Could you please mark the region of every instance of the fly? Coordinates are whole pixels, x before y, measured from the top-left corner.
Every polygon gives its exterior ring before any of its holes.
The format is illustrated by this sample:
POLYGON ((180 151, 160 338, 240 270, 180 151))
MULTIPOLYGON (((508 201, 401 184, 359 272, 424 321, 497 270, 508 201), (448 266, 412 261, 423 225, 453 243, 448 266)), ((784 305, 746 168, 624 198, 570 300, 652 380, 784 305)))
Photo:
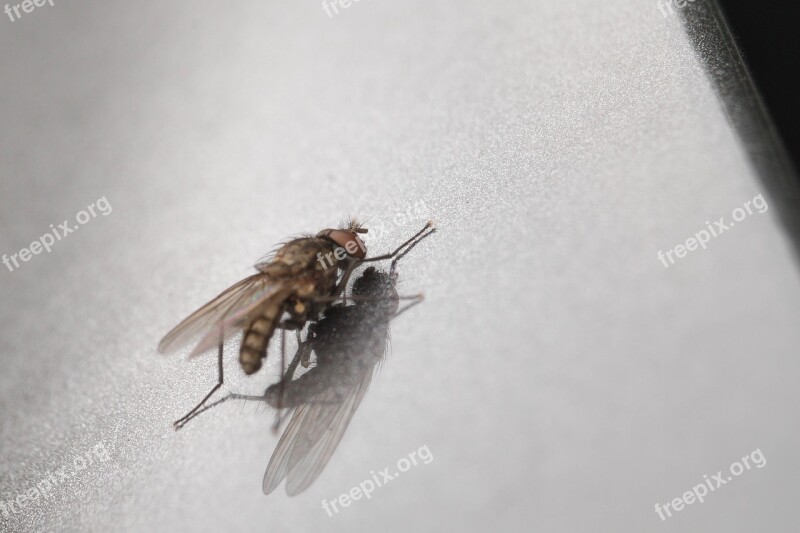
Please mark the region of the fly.
POLYGON ((310 325, 305 340, 301 342, 282 379, 268 388, 263 396, 244 395, 231 393, 203 409, 204 411, 231 399, 251 400, 265 402, 279 411, 292 411, 291 419, 279 441, 264 474, 262 489, 265 494, 271 494, 285 479, 287 495, 296 495, 307 489, 323 471, 342 438, 370 383, 375 370, 384 359, 389 340, 389 322, 422 300, 422 296, 400 297, 395 289, 397 280, 396 266, 398 261, 422 239, 436 230, 417 234, 408 247, 395 257, 388 273, 370 267, 354 282, 350 298, 352 304, 338 303, 327 308, 322 319, 310 325), (292 378, 298 366, 310 367, 312 355, 316 357, 315 366, 296 379, 292 378), (399 300, 412 300, 401 309, 399 300))
POLYGON ((222 347, 226 339, 239 330, 244 330, 239 353, 239 362, 247 376, 259 371, 266 356, 268 345, 276 329, 300 331, 308 321, 316 320, 328 305, 338 299, 345 287, 352 271, 361 263, 391 258, 431 226, 430 222, 417 234, 392 253, 366 260, 367 250, 359 235, 368 231, 353 221, 341 229, 325 229, 313 236, 305 236, 291 240, 282 245, 272 257, 255 265, 258 272, 233 285, 193 313, 174 328, 159 342, 158 349, 161 353, 173 352, 198 336, 202 336, 191 352, 190 357, 203 353, 214 345, 218 347, 218 382, 197 405, 173 424, 177 430, 187 423, 224 382, 222 347))

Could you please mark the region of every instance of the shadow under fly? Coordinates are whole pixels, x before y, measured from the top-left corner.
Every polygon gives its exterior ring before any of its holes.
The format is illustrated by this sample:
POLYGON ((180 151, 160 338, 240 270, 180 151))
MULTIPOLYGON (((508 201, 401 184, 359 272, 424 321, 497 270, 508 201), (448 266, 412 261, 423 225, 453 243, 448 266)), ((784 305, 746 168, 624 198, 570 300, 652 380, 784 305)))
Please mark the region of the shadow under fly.
POLYGON ((366 260, 366 247, 357 234, 367 233, 367 229, 351 221, 344 228, 322 230, 314 236, 308 235, 291 240, 282 245, 272 257, 256 265, 257 273, 232 286, 193 313, 174 328, 160 341, 158 348, 161 353, 172 352, 202 333, 202 337, 189 356, 197 355, 216 345, 218 360, 218 382, 195 407, 173 424, 178 430, 192 419, 212 395, 220 388, 224 381, 223 362, 223 344, 230 335, 239 330, 244 330, 239 356, 241 368, 249 375, 259 371, 266 356, 268 345, 276 329, 281 329, 281 352, 285 349, 285 330, 301 330, 307 322, 317 320, 324 309, 339 298, 346 286, 351 272, 362 263, 393 258, 432 226, 430 222, 419 232, 391 253, 366 260))
POLYGON ((393 260, 388 273, 369 266, 354 283, 349 297, 350 303, 338 303, 327 308, 322 319, 310 325, 282 379, 268 388, 263 396, 230 394, 200 410, 197 414, 232 399, 264 402, 277 410, 275 430, 283 412, 291 412, 291 418, 274 451, 263 478, 263 493, 270 494, 285 478, 287 495, 294 496, 307 489, 322 472, 335 450, 370 384, 373 374, 384 358, 389 342, 391 320, 422 301, 422 295, 402 297, 396 291, 398 261, 423 239, 436 230, 432 229, 418 237, 393 260), (299 377, 293 378, 298 365, 312 368, 299 377), (401 300, 410 302, 401 307, 401 300))

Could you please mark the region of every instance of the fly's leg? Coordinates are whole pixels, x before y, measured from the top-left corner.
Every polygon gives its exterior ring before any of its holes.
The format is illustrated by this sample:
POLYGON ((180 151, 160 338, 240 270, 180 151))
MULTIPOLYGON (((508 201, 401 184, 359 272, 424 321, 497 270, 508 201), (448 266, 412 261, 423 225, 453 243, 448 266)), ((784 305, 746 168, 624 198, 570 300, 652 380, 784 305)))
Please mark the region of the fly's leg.
MULTIPOLYGON (((359 264, 363 263, 379 261, 393 258, 399 254, 405 247, 411 245, 412 248, 418 242, 436 231, 432 221, 428 221, 422 229, 413 236, 398 247, 393 252, 372 258, 359 260, 359 264)), ((400 257, 409 251, 407 249, 400 257)))
POLYGON ((396 266, 400 259, 406 255, 418 244, 425 238, 436 232, 436 228, 432 228, 429 232, 425 233, 425 229, 432 227, 432 223, 430 221, 423 230, 412 238, 409 246, 393 259, 390 266, 390 276, 395 275, 396 266))
MULTIPOLYGON (((302 328, 298 325, 289 321, 285 321, 277 326, 282 329, 282 335, 281 339, 282 345, 282 361, 281 370, 283 374, 282 380, 291 381, 293 374, 296 369, 298 364, 302 364, 305 369, 310 365, 310 358, 313 348, 312 344, 309 340, 303 341, 300 332, 302 328), (283 346, 285 342, 285 330, 295 330, 298 349, 287 369, 285 366, 285 350, 283 346)), ((308 335, 313 335, 310 329, 308 335)), ((313 325, 310 327, 313 329, 313 325)))
POLYGON ((409 298, 416 300, 406 305, 398 310, 392 317, 392 320, 409 309, 420 303, 424 300, 424 296, 422 294, 414 296, 409 298))
POLYGON ((224 381, 223 356, 223 335, 221 330, 220 335, 220 341, 218 347, 218 382, 200 402, 191 410, 181 418, 173 423, 174 430, 179 430, 198 413, 198 411, 213 394, 220 388, 224 381))
POLYGON ((276 325, 276 328, 284 330, 292 330, 297 331, 299 336, 299 332, 304 328, 304 324, 291 319, 284 319, 276 325))
MULTIPOLYGON (((313 346, 308 340, 304 343, 300 343, 298 336, 299 347, 297 357, 300 363, 304 368, 308 368, 311 363, 311 355, 313 350, 313 346)), ((290 380, 292 376, 297 365, 295 362, 294 366, 287 369, 287 375, 290 380)))
POLYGON ((298 349, 292 361, 286 371, 282 379, 287 381, 291 381, 298 364, 300 364, 305 368, 307 368, 311 365, 310 360, 313 350, 314 326, 312 325, 309 330, 306 340, 303 342, 299 335, 297 339, 298 343, 298 349))
MULTIPOLYGON (((299 352, 304 346, 303 340, 300 336, 300 330, 295 331, 295 335, 297 335, 297 351, 299 352)), ((308 368, 309 363, 309 359, 311 356, 311 347, 308 350, 308 355, 304 356, 302 360, 303 368, 308 368)), ((294 371, 291 372, 294 373, 294 371)), ((291 366, 293 365, 288 365, 291 366)), ((288 373, 288 368, 287 371, 288 373)))
MULTIPOLYGON (((267 403, 267 392, 262 396, 254 395, 248 395, 236 393, 230 393, 216 401, 204 406, 202 402, 186 416, 187 420, 183 420, 181 427, 187 423, 189 419, 192 419, 202 413, 230 400, 238 400, 253 401, 267 403)), ((281 380, 287 382, 291 381, 298 365, 309 358, 313 348, 313 343, 307 340, 303 342, 300 337, 298 331, 298 340, 299 348, 281 380)), ((281 398, 283 394, 281 391, 281 398)))
MULTIPOLYGON (((275 422, 273 426, 273 432, 277 432, 282 420, 281 411, 283 407, 284 390, 287 383, 292 381, 295 370, 296 371, 298 364, 302 364, 304 368, 308 368, 311 354, 313 350, 313 343, 308 339, 303 343, 298 330, 297 335, 298 349, 288 367, 281 378, 281 381, 277 385, 279 388, 279 398, 276 408, 278 409, 275 422)), ((285 357, 285 338, 282 338, 282 363, 285 357)), ((262 401, 268 396, 266 391, 262 401)), ((269 388, 276 387, 274 385, 269 388)))
POLYGON ((350 263, 344 273, 341 280, 338 283, 330 301, 334 301, 338 299, 342 294, 347 285, 348 281, 353 271, 360 265, 361 261, 356 260, 350 263))
MULTIPOLYGON (((285 348, 286 340, 286 330, 281 330, 281 375, 284 374, 286 367, 286 346, 285 348)), ((281 379, 281 385, 279 405, 278 404, 279 410, 282 406, 282 401, 284 393, 284 388, 285 388, 283 379, 281 379)))
MULTIPOLYGON (((282 413, 284 393, 285 389, 285 380, 282 378, 280 382, 279 396, 277 408, 276 410, 275 421, 272 429, 273 433, 277 433, 279 427, 282 420, 281 412, 282 413)), ((285 335, 286 329, 281 329, 281 374, 283 374, 286 367, 285 362, 286 355, 285 352, 285 335)))
POLYGON ((208 410, 209 410, 229 400, 233 399, 237 399, 249 401, 258 401, 265 402, 265 396, 247 395, 235 393, 228 393, 227 395, 212 403, 204 406, 196 411, 191 418, 193 418, 208 410))

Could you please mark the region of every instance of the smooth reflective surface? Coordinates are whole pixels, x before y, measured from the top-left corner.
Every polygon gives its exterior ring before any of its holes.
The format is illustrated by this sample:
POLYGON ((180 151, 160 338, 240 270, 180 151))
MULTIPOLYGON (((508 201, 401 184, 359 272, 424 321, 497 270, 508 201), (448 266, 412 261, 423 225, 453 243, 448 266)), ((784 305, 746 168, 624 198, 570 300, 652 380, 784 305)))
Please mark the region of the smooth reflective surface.
MULTIPOLYGON (((0 253, 10 257, 66 220, 80 228, 11 271, 0 265, 0 457, 0 498, 8 502, 36 487, 41 497, 0 522, 0 529, 15 531, 531 531, 754 531, 793 524, 799 430, 796 424, 800 283, 785 229, 678 18, 664 18, 653 0, 357 2, 330 18, 317 2, 200 2, 57 2, 0 25, 0 116, 0 253), (270 432, 274 412, 244 401, 221 404, 176 433, 170 424, 206 393, 216 380, 215 357, 159 356, 155 344, 179 319, 244 276, 273 245, 294 232, 334 226, 347 213, 382 231, 364 237, 371 254, 389 251, 432 217, 440 230, 401 262, 398 293, 425 292, 425 301, 391 323, 393 348, 320 477, 296 498, 279 489, 264 497, 260 480, 280 438, 270 432), (657 257, 762 192, 769 207, 666 269, 657 257), (662 522, 655 510, 758 448, 767 461, 662 522), (322 504, 338 497, 426 446, 434 458, 330 516, 322 504), (104 197, 112 210, 79 225, 78 213, 104 197)), ((273 348, 262 371, 248 377, 238 369, 236 341, 225 348, 227 390, 258 396, 279 379, 279 353, 273 348)))

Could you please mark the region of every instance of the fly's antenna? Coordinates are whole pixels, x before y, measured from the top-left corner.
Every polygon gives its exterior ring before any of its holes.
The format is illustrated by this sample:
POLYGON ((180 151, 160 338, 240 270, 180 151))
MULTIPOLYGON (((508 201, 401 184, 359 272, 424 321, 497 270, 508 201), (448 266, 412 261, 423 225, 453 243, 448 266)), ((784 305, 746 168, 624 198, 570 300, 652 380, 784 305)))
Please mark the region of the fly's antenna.
POLYGON ((356 233, 368 233, 368 229, 364 227, 365 223, 361 223, 356 219, 352 217, 348 214, 347 219, 339 223, 339 228, 356 233))
POLYGON ((354 220, 353 222, 354 226, 352 230, 357 233, 368 233, 368 229, 365 226, 368 224, 372 217, 368 217, 364 221, 360 223, 354 220))

